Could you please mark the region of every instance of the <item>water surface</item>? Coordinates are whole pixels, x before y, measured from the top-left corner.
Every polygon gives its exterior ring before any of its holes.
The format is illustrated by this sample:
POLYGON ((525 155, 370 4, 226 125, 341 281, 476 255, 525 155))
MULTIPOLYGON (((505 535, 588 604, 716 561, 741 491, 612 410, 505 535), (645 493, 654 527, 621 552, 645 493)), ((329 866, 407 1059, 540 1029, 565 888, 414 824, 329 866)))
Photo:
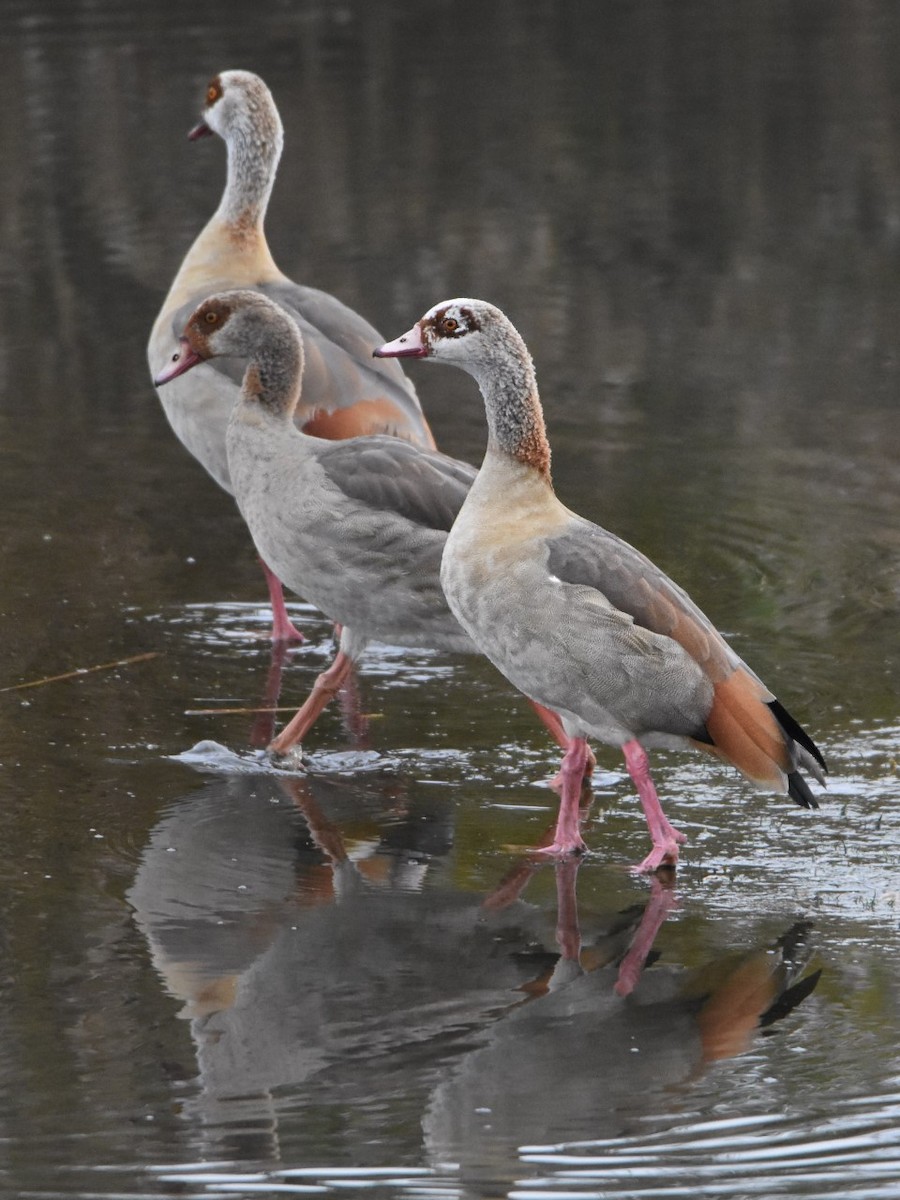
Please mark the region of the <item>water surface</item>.
MULTIPOLYGON (((586 1197, 896 1196, 900 1189, 897 863, 900 735, 900 424, 897 420, 900 226, 900 16, 890 3, 460 3, 427 11, 413 2, 185 7, 6 2, 0 76, 0 549, 0 738, 0 998, 0 1183, 4 1194, 34 1198, 299 1195, 586 1197), (331 290, 393 337, 440 298, 476 294, 503 306, 535 354, 563 500, 639 545, 685 586, 823 746, 832 774, 818 814, 803 813, 701 758, 654 756, 659 793, 689 842, 676 879, 652 883, 626 870, 646 853, 646 831, 621 759, 601 749, 586 832, 591 852, 577 868, 534 867, 526 854, 553 822, 555 753, 529 711, 485 662, 373 647, 353 693, 324 715, 308 745, 310 772, 296 779, 262 769, 258 756, 274 717, 246 711, 273 701, 273 668, 284 669, 280 706, 296 704, 333 653, 329 623, 297 602, 309 642, 273 663, 259 571, 236 509, 174 441, 148 381, 143 347, 179 259, 217 202, 225 172, 219 141, 187 142, 207 77, 230 66, 257 70, 275 92, 287 142, 267 225, 275 257, 291 277, 331 290), (795 977, 819 982, 778 1020, 756 1029, 784 938, 796 942, 795 977), (658 918, 652 961, 629 996, 619 967, 635 935, 658 918), (123 664, 23 689, 20 685, 117 661, 123 664)), ((416 385, 442 448, 477 462, 485 436, 479 396, 465 377, 413 363, 416 385)))

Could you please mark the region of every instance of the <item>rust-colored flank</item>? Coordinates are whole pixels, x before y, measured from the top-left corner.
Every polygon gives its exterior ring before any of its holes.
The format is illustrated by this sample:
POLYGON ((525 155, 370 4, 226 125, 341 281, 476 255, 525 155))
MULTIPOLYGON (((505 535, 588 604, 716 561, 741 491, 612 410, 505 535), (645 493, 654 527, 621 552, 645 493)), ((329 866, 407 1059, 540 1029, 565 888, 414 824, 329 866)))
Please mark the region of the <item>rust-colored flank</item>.
POLYGON ((323 409, 316 410, 302 426, 303 432, 316 437, 332 440, 340 440, 357 436, 385 433, 393 434, 403 424, 404 416, 388 397, 380 397, 372 400, 364 400, 352 405, 329 412, 323 409))

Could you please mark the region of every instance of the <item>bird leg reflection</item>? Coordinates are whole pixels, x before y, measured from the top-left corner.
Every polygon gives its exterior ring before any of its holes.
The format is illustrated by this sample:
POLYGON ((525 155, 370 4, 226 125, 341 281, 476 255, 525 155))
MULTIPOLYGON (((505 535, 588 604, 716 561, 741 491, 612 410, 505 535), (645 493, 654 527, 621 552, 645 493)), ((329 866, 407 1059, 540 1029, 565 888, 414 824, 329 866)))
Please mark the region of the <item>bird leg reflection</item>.
POLYGON ((351 671, 339 691, 338 700, 344 725, 358 750, 368 746, 369 716, 362 709, 362 700, 357 673, 351 671))
MULTIPOLYGON (((616 922, 596 943, 583 946, 579 918, 576 885, 578 872, 583 861, 581 857, 569 857, 554 864, 557 902, 556 939, 561 954, 553 968, 521 988, 532 1000, 566 984, 578 975, 593 972, 618 963, 615 991, 624 998, 634 990, 650 957, 657 934, 677 902, 674 890, 674 871, 662 872, 651 880, 650 894, 646 905, 634 905, 623 911, 616 922)), ((515 866, 483 903, 485 910, 498 911, 519 898, 539 866, 532 858, 515 866)))
POLYGON ((621 996, 629 995, 638 983, 659 930, 678 901, 673 887, 675 871, 667 871, 671 878, 665 880, 659 876, 654 876, 651 881, 651 894, 639 924, 626 953, 620 962, 615 991, 621 996))
POLYGON ((577 874, 581 863, 581 858, 572 858, 556 863, 557 918, 556 939, 560 947, 562 959, 576 963, 580 961, 581 945, 581 935, 579 923, 576 887, 577 874))
POLYGON ((345 862, 348 857, 343 839, 338 827, 326 817, 318 803, 314 798, 306 781, 287 777, 280 777, 278 781, 281 788, 302 815, 315 846, 335 864, 345 862))
POLYGON ((261 749, 267 747, 275 734, 276 710, 281 690, 283 670, 288 654, 288 645, 284 640, 272 642, 270 663, 260 710, 252 726, 250 734, 250 746, 261 749))

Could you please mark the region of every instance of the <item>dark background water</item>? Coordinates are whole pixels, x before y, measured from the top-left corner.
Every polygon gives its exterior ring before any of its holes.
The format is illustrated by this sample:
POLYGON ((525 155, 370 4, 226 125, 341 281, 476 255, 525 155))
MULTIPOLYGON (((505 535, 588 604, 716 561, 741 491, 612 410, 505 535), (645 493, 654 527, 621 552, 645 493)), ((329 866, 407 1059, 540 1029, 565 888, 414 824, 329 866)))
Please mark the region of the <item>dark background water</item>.
MULTIPOLYGON (((0 50, 0 688, 149 653, 152 659, 0 695, 0 1190, 12 1196, 254 1195, 285 1187, 386 1195, 895 1196, 900 1188, 898 954, 900 482, 900 11, 886 0, 413 3, 148 4, 3 2, 0 50), (206 738, 242 755, 252 742, 252 715, 196 711, 254 707, 263 695, 271 659, 259 571, 237 512, 171 435, 147 378, 148 330, 181 257, 217 202, 225 175, 222 143, 186 141, 209 76, 230 66, 257 70, 275 92, 287 139, 267 227, 275 258, 291 277, 332 291, 394 337, 438 299, 473 294, 500 304, 523 332, 536 359, 563 500, 642 547, 691 592, 825 749, 833 775, 819 814, 805 814, 702 759, 654 756, 666 809, 690 838, 646 982, 656 1006, 617 1005, 612 966, 569 979, 556 942, 557 895, 573 882, 549 865, 529 874, 515 848, 534 844, 552 819, 554 752, 524 706, 486 664, 376 647, 359 675, 367 732, 336 706, 309 740, 313 775, 292 783, 171 760, 206 738), (768 946, 799 919, 810 920, 819 987, 771 1033, 712 1055, 690 1011, 670 998, 695 969, 768 946), (514 871, 522 891, 504 907, 484 903, 514 871)), ((617 913, 647 902, 651 887, 623 869, 646 852, 644 822, 618 755, 602 749, 577 887, 582 938, 605 963, 617 913)), ((440 446, 477 462, 485 436, 479 397, 460 374, 412 368, 440 446)), ((296 703, 331 654, 328 624, 299 606, 310 642, 291 654, 281 703, 296 703)))

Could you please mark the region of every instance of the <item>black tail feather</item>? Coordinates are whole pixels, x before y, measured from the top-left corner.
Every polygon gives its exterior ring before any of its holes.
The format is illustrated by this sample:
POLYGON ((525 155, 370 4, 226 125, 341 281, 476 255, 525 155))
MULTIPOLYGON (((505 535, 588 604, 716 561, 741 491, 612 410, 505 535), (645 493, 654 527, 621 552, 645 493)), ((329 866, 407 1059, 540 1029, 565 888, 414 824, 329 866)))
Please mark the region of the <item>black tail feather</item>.
MULTIPOLYGON (((820 750, 802 727, 780 703, 777 699, 767 702, 768 706, 786 734, 806 750, 821 767, 823 771, 827 773, 827 766, 820 750)), ((805 803, 799 799, 797 803, 805 803)), ((814 803, 812 807, 818 807, 814 803)))
POLYGON ((785 990, 762 1016, 759 1021, 760 1027, 764 1028, 785 1017, 805 999, 816 987, 821 977, 821 968, 810 975, 804 977, 785 990))
POLYGON ((784 989, 760 1019, 760 1027, 765 1027, 786 1016, 814 990, 822 974, 821 968, 808 976, 801 976, 813 954, 808 942, 808 936, 812 928, 812 921, 802 920, 797 922, 779 938, 776 945, 781 954, 786 973, 784 989))
POLYGON ((795 771, 788 774, 788 794, 793 801, 802 807, 809 809, 818 809, 819 805, 806 782, 799 772, 795 771))

